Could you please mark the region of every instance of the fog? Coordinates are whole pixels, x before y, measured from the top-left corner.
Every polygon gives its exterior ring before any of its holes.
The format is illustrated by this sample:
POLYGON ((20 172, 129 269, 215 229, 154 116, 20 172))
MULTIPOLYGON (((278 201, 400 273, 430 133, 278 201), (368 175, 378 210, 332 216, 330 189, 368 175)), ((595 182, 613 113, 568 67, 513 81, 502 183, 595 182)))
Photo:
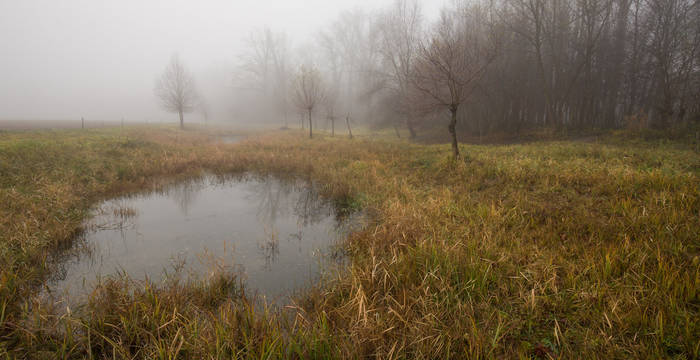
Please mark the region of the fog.
MULTIPOLYGON (((246 38, 253 30, 268 27, 273 31, 286 34, 294 47, 313 41, 316 32, 344 10, 357 8, 370 12, 391 2, 387 0, 266 0, 208 0, 202 1, 186 0, 150 1, 136 0, 113 1, 75 0, 33 0, 21 1, 1 0, 0 8, 0 120, 45 119, 90 119, 138 121, 175 121, 177 117, 160 109, 153 95, 154 80, 163 70, 173 54, 177 53, 194 76, 200 93, 218 109, 218 117, 227 117, 225 103, 233 95, 230 91, 233 73, 246 38)), ((425 16, 436 16, 442 1, 424 0, 425 16)))

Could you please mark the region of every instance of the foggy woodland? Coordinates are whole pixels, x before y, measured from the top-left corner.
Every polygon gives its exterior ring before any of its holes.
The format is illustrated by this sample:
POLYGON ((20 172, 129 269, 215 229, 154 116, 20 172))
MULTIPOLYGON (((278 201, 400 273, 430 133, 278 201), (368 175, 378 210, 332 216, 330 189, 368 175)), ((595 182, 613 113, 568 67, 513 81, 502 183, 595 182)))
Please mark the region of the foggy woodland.
POLYGON ((460 133, 478 136, 494 133, 519 133, 529 129, 544 128, 560 131, 627 128, 682 129, 700 121, 700 4, 694 0, 488 0, 456 1, 442 9, 437 21, 425 21, 419 2, 400 0, 380 11, 369 13, 359 10, 343 12, 327 26, 319 29, 311 44, 297 51, 293 40, 271 27, 252 31, 235 70, 233 103, 234 115, 257 121, 275 119, 283 126, 306 123, 312 118, 315 126, 329 129, 336 118, 348 117, 356 124, 396 128, 398 137, 404 131, 411 137, 427 129, 440 128, 451 134, 460 133), (317 82, 313 102, 308 96, 305 83, 311 77, 317 82))

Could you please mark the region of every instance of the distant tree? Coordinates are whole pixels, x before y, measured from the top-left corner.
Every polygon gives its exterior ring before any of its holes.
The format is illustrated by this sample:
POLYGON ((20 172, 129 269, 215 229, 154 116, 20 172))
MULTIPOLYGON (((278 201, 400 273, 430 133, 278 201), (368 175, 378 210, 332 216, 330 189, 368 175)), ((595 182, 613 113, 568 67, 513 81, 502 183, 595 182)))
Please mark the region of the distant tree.
POLYGON ((359 9, 341 12, 337 18, 318 34, 318 65, 329 81, 337 91, 337 112, 346 114, 362 112, 365 119, 371 118, 371 107, 380 84, 384 84, 384 79, 378 75, 378 66, 380 61, 378 32, 374 30, 374 17, 359 9))
POLYGON ((412 105, 410 94, 411 89, 410 82, 411 74, 420 45, 422 26, 422 18, 420 4, 415 0, 395 0, 394 4, 378 18, 377 25, 379 30, 380 44, 379 51, 382 57, 388 88, 391 93, 388 103, 392 104, 393 110, 403 118, 411 138, 416 138, 415 126, 412 120, 416 112, 412 105))
POLYGON ((324 97, 324 93, 321 76, 318 70, 313 65, 302 65, 295 79, 293 89, 293 100, 297 107, 307 112, 309 124, 309 137, 312 139, 313 135, 312 112, 317 106, 323 102, 324 97))
POLYGON ((154 92, 160 101, 161 106, 167 111, 178 113, 180 121, 180 127, 184 129, 184 113, 188 113, 194 110, 198 103, 198 95, 193 78, 182 63, 178 55, 173 55, 169 64, 161 76, 156 81, 154 92))
POLYGON ((236 81, 241 88, 254 91, 259 97, 264 107, 264 115, 283 116, 285 128, 288 126, 288 93, 290 69, 290 59, 289 42, 284 32, 276 33, 268 28, 252 31, 246 42, 246 47, 240 58, 239 72, 236 81), (271 102, 275 106, 270 106, 271 102))

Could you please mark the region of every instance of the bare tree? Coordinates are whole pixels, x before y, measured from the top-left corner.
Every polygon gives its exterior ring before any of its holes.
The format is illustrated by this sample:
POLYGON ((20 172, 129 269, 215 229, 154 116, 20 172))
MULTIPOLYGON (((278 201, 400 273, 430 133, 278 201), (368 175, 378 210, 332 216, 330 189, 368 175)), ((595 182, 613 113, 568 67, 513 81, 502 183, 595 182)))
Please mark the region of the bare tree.
POLYGON ((380 42, 381 46, 379 51, 386 69, 387 86, 391 93, 390 101, 394 104, 393 110, 403 118, 412 139, 416 136, 414 121, 415 112, 409 98, 411 74, 420 45, 422 19, 420 6, 416 0, 396 0, 392 6, 385 13, 381 15, 378 23, 380 42))
MULTIPOLYGON (((428 26, 422 20, 418 0, 392 0, 393 4, 372 15, 359 10, 344 12, 322 29, 312 45, 293 50, 297 63, 314 64, 323 78, 324 92, 329 101, 316 103, 311 112, 322 110, 324 119, 331 121, 331 131, 351 115, 356 123, 393 126, 400 138, 399 126, 415 136, 419 119, 422 127, 436 126, 444 113, 451 114, 448 129, 454 151, 458 155, 457 131, 474 135, 517 134, 536 128, 563 131, 628 126, 632 129, 649 126, 662 130, 678 130, 700 125, 700 0, 451 0, 437 23, 428 26)), ((242 60, 240 84, 254 95, 241 101, 244 108, 265 116, 286 112, 288 104, 299 106, 303 128, 309 115, 308 107, 299 105, 299 89, 292 73, 285 37, 265 29, 252 34, 242 60)))
POLYGON ((327 27, 320 32, 317 41, 319 48, 320 60, 318 64, 322 72, 328 76, 328 80, 337 88, 338 112, 347 114, 363 112, 363 118, 369 118, 374 98, 378 93, 377 88, 378 81, 377 66, 380 60, 379 51, 378 32, 373 30, 374 24, 373 17, 361 10, 356 9, 351 11, 344 11, 327 27), (364 105, 361 109, 358 105, 364 105))
POLYGON ((252 102, 248 102, 246 106, 254 108, 255 112, 262 118, 283 118, 284 126, 288 128, 288 112, 289 108, 288 93, 290 78, 290 60, 289 42, 285 34, 274 32, 268 28, 253 30, 245 41, 246 47, 239 57, 239 63, 234 78, 235 87, 250 94, 252 102))
POLYGON ((321 76, 318 70, 313 65, 302 65, 295 79, 293 89, 293 100, 297 107, 304 110, 308 113, 309 129, 309 137, 312 138, 313 136, 312 111, 323 102, 324 97, 324 93, 321 76))
MULTIPOLYGON (((689 105, 692 74, 700 72, 700 64, 697 59, 700 52, 700 1, 694 0, 646 0, 647 8, 645 32, 647 42, 646 47, 649 52, 650 88, 648 98, 648 105, 650 109, 650 125, 658 129, 666 129, 671 126, 674 119, 678 123, 682 122, 686 116, 689 105)), ((699 93, 700 89, 695 87, 695 97, 699 93)))
POLYGON ((442 12, 440 20, 427 44, 423 44, 417 60, 413 78, 414 86, 429 97, 433 106, 437 108, 447 108, 451 115, 448 130, 451 136, 453 153, 455 157, 460 157, 456 133, 457 115, 460 106, 466 102, 477 87, 477 83, 491 62, 495 59, 496 49, 494 41, 485 24, 485 10, 476 5, 471 7, 442 12))
POLYGON ((178 55, 173 55, 169 64, 160 78, 157 79, 154 90, 155 94, 159 99, 162 107, 167 111, 178 113, 180 121, 180 127, 184 129, 184 113, 189 113, 196 107, 198 100, 198 96, 193 78, 182 63, 178 55))

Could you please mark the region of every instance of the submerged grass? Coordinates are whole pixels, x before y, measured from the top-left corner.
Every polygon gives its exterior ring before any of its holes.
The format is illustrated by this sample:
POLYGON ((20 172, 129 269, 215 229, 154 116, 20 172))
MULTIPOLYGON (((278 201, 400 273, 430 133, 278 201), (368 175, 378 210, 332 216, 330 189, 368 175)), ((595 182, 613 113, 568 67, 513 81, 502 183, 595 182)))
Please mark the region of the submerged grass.
POLYGON ((553 142, 495 146, 461 146, 466 160, 451 160, 446 145, 414 145, 400 140, 330 138, 320 134, 312 140, 291 131, 251 137, 235 146, 213 141, 207 130, 143 129, 0 133, 0 353, 11 357, 110 358, 605 358, 700 358, 700 155, 679 144, 643 141, 553 142), (345 245, 353 262, 346 273, 328 278, 299 298, 296 306, 273 312, 248 298, 235 276, 224 272, 202 282, 175 280, 139 286, 124 278, 106 279, 82 308, 59 315, 46 304, 31 300, 52 268, 52 255, 72 242, 92 204, 106 198, 204 172, 227 173, 249 171, 307 178, 323 184, 324 194, 344 206, 365 209, 373 218, 371 226, 352 234, 345 245))

